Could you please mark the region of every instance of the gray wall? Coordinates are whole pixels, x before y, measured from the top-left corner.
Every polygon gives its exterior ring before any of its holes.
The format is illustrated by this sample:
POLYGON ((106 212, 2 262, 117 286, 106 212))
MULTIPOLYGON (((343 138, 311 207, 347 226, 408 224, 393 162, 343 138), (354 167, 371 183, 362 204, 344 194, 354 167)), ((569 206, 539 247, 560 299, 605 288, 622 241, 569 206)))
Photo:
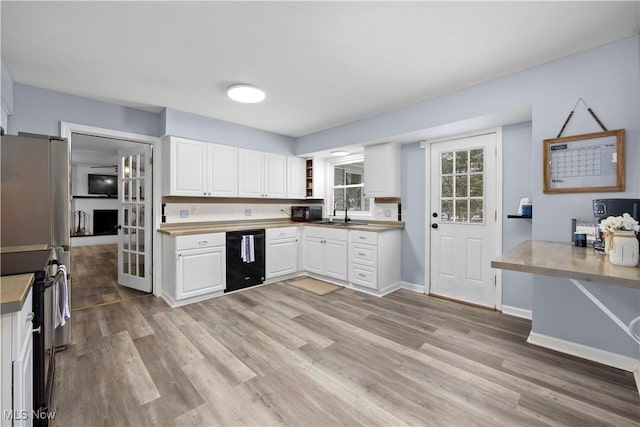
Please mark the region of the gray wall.
POLYGON ((179 111, 167 108, 163 113, 164 130, 165 134, 235 146, 262 151, 289 155, 293 154, 294 140, 293 138, 229 122, 179 111))
POLYGON ((14 88, 14 114, 9 117, 8 133, 16 135, 19 131, 49 135, 60 136, 60 122, 63 121, 153 136, 161 136, 160 115, 139 110, 90 99, 15 83, 14 88))
MULTIPOLYGON (((532 122, 504 126, 502 130, 503 148, 503 240, 503 251, 507 251, 521 242, 532 238, 532 219, 510 219, 506 218, 508 214, 516 214, 520 199, 524 197, 531 197, 532 191, 532 122)), ((529 310, 532 308, 532 293, 533 275, 528 273, 503 271, 503 305, 529 310)))
MULTIPOLYGON (((640 168, 626 167, 626 192, 547 195, 542 192, 542 140, 556 136, 566 117, 578 98, 582 97, 610 129, 626 128, 626 157, 630 166, 640 158, 639 129, 640 82, 639 37, 635 36, 603 46, 420 103, 299 138, 295 152, 302 153, 388 138, 407 133, 530 105, 532 113, 531 150, 522 156, 531 156, 531 196, 534 206, 534 217, 532 223, 532 239, 565 241, 572 217, 589 217, 591 199, 598 197, 622 197, 637 198, 640 194, 640 168)), ((543 276, 534 276, 532 292, 533 328, 535 332, 633 357, 640 357, 638 345, 607 319, 566 280, 558 280, 543 276)), ((640 290, 630 290, 602 284, 602 290, 615 304, 621 318, 627 322, 640 311, 640 290)), ((584 109, 578 109, 564 135, 571 135, 599 131, 598 127, 584 109)), ((408 229, 424 231, 424 219, 406 217, 408 229)), ((425 268, 421 265, 403 264, 403 278, 418 277, 411 272, 425 268)), ((404 182, 414 181, 414 177, 408 172, 404 182)), ((420 262, 420 257, 414 257, 415 262, 420 262)))
POLYGON ((401 256, 402 260, 402 281, 424 286, 425 282, 424 275, 425 243, 425 153, 418 143, 402 145, 401 156, 401 174, 402 218, 405 223, 405 228, 403 232, 401 256))

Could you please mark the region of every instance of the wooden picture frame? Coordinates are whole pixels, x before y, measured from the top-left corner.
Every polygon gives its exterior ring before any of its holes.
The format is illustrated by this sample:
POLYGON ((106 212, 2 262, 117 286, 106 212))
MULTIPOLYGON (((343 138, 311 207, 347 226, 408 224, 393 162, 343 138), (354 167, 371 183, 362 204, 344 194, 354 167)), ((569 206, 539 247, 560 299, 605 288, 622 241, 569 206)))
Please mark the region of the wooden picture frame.
POLYGON ((625 190, 625 156, 624 145, 625 129, 613 130, 544 140, 543 154, 544 186, 543 192, 547 194, 562 193, 597 192, 613 192, 625 190))

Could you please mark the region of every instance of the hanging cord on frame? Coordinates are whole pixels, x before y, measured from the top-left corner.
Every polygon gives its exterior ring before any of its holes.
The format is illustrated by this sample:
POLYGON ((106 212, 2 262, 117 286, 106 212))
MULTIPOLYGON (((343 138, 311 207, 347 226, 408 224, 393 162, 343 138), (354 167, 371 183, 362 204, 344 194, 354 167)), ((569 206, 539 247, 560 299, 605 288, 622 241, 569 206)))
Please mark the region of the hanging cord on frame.
POLYGON ((577 106, 581 102, 583 103, 592 117, 596 121, 603 131, 607 131, 608 130, 589 106, 588 106, 581 96, 577 101, 564 123, 560 131, 557 136, 557 138, 560 138, 565 129, 573 115, 577 106))

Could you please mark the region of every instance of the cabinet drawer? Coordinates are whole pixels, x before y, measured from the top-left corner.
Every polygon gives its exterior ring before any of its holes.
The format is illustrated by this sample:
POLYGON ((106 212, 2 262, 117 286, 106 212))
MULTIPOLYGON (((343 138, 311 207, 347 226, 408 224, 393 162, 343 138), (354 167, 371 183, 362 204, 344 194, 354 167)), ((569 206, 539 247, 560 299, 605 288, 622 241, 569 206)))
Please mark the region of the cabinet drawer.
POLYGON ((281 228, 265 229, 266 235, 266 241, 285 239, 298 238, 298 227, 285 227, 281 228))
POLYGON ((352 263, 349 270, 349 281, 354 284, 374 289, 377 289, 377 269, 373 267, 366 266, 352 263))
POLYGON ((225 233, 209 233, 205 234, 201 234, 184 236, 176 236, 176 250, 194 249, 218 246, 224 246, 226 241, 225 238, 225 233))
POLYGON ((370 266, 375 267, 377 266, 377 246, 373 245, 368 245, 360 244, 352 242, 350 245, 350 256, 351 262, 370 266))
POLYGON ((378 233, 374 232, 360 231, 356 230, 352 230, 350 233, 350 241, 356 243, 363 243, 377 245, 378 237, 378 233))

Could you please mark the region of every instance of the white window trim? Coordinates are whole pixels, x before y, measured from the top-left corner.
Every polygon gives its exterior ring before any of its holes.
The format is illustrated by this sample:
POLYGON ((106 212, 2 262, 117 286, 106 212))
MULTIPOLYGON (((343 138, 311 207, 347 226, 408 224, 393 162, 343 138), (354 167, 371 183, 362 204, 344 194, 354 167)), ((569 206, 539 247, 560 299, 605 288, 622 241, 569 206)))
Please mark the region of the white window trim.
MULTIPOLYGON (((334 167, 359 162, 364 162, 364 153, 350 156, 342 157, 338 159, 330 159, 327 162, 327 172, 329 193, 326 199, 328 203, 327 210, 327 216, 333 215, 333 209, 335 201, 334 196, 335 183, 334 182, 334 167)), ((375 207, 375 199, 370 197, 369 210, 367 211, 348 211, 349 218, 356 219, 370 219, 374 217, 375 207)), ((344 208, 341 210, 335 210, 336 214, 335 218, 344 218, 345 214, 344 208)), ((350 185, 341 186, 341 188, 360 187, 360 184, 356 184, 350 185)))

